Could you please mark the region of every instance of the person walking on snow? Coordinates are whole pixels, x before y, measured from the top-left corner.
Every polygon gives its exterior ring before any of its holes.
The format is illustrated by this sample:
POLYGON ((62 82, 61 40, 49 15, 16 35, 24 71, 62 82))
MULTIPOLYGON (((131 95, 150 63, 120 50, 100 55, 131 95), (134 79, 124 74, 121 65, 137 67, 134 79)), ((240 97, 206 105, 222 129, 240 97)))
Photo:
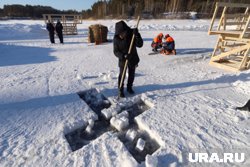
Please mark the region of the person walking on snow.
POLYGON ((151 47, 153 48, 152 51, 157 52, 157 49, 162 48, 162 43, 163 33, 161 33, 157 35, 152 42, 151 47))
POLYGON ((124 92, 124 84, 123 82, 121 88, 119 87, 120 85, 121 80, 126 60, 128 60, 128 73, 127 92, 130 94, 134 94, 133 85, 135 74, 135 70, 140 60, 138 56, 138 55, 136 47, 140 47, 139 48, 143 46, 143 40, 137 28, 133 29, 131 29, 124 21, 120 21, 115 24, 115 33, 113 43, 113 51, 115 55, 118 59, 118 63, 120 71, 118 79, 119 97, 125 97, 124 92), (134 34, 135 37, 131 52, 132 53, 128 54, 129 49, 133 34, 134 34))
POLYGON ((173 38, 168 34, 166 34, 164 38, 165 42, 164 41, 162 45, 163 47, 163 48, 161 52, 162 53, 167 55, 172 54, 176 55, 175 44, 175 42, 173 38))
POLYGON ((55 29, 53 23, 52 24, 50 20, 49 20, 46 26, 46 28, 49 32, 49 35, 50 41, 52 44, 55 43, 54 37, 54 33, 55 29))
POLYGON ((58 20, 55 28, 56 30, 56 32, 59 38, 61 44, 62 43, 63 45, 63 31, 62 33, 63 27, 60 21, 61 20, 58 20))

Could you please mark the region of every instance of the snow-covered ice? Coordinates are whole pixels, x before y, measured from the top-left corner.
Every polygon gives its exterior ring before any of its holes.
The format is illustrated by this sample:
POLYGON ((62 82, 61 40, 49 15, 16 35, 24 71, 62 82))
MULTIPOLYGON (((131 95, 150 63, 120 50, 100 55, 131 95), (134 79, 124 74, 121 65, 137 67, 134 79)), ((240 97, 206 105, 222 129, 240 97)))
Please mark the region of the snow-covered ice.
MULTIPOLYGON (((98 116, 89 107, 76 93, 93 88, 96 88, 111 101, 117 94, 117 77, 119 72, 117 59, 114 55, 112 42, 99 45, 87 44, 88 25, 99 23, 109 27, 108 39, 112 40, 114 32, 114 27, 116 20, 102 20, 84 21, 78 27, 79 36, 65 36, 65 45, 60 45, 57 36, 55 45, 50 45, 43 20, 6 20, 0 22, 0 166, 123 166, 138 166, 137 162, 114 133, 108 132, 76 151, 72 152, 64 135, 82 127, 87 127, 90 119, 97 120, 98 116)), ((182 155, 183 150, 206 150, 216 148, 226 152, 228 148, 240 148, 249 153, 250 147, 250 113, 246 111, 236 111, 234 107, 243 105, 249 100, 250 80, 250 71, 235 73, 221 70, 208 65, 210 56, 216 43, 217 36, 208 36, 207 31, 211 20, 141 20, 139 30, 144 40, 144 46, 137 51, 141 60, 137 69, 134 87, 137 97, 141 97, 151 108, 135 118, 136 122, 141 130, 145 131, 159 143, 160 147, 152 156, 157 158, 159 166, 181 165, 183 159, 182 155), (177 56, 148 55, 151 51, 151 40, 160 32, 167 33, 173 36, 176 42, 177 56)), ((126 20, 130 26, 135 26, 135 20, 126 20)), ((247 161, 239 166, 250 166, 249 157, 247 161)), ((227 164, 220 164, 221 167, 227 164)))
POLYGON ((148 154, 145 159, 145 166, 148 167, 157 167, 158 163, 158 161, 157 157, 155 157, 151 155, 148 154))

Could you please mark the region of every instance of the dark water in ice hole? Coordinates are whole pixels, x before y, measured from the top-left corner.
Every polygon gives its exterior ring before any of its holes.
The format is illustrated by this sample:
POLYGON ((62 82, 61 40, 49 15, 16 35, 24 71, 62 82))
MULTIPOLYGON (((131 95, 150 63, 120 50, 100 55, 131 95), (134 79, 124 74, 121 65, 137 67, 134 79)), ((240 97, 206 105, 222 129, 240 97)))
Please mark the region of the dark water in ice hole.
POLYGON ((101 110, 105 108, 110 108, 111 104, 104 95, 100 93, 95 89, 91 89, 86 91, 85 91, 78 94, 89 106, 98 116, 99 120, 95 121, 93 129, 91 134, 85 133, 86 126, 78 129, 65 135, 66 138, 72 150, 75 151, 81 148, 97 138, 108 131, 112 131, 116 133, 119 139, 125 146, 134 158, 140 163, 145 160, 146 154, 152 154, 160 147, 158 143, 150 137, 150 135, 146 132, 141 131, 134 120, 134 118, 150 108, 141 100, 133 105, 127 106, 122 107, 121 111, 127 110, 129 114, 129 127, 123 131, 119 132, 114 128, 110 126, 110 122, 105 119, 101 114, 101 110), (136 139, 132 142, 128 141, 125 136, 128 129, 134 129, 137 133, 136 139), (146 141, 145 147, 142 153, 135 149, 136 144, 139 137, 146 141))

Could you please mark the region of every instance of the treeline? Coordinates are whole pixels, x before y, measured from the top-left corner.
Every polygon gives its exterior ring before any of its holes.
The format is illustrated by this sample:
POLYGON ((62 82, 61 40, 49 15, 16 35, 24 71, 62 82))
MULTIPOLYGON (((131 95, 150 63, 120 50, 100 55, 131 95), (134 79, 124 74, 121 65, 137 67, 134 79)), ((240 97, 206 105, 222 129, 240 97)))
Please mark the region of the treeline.
POLYGON ((36 18, 42 18, 42 14, 60 14, 82 14, 78 12, 77 11, 71 10, 64 11, 58 10, 48 6, 44 6, 36 5, 38 6, 24 5, 26 6, 20 5, 4 5, 3 9, 0 9, 0 16, 4 16, 12 18, 13 17, 17 18, 19 17, 36 18))
POLYGON ((92 5, 91 10, 87 10, 83 11, 83 18, 106 18, 128 17, 140 15, 147 17, 150 16, 154 18, 165 17, 164 13, 174 13, 189 12, 191 11, 196 12, 202 17, 209 17, 213 14, 215 2, 245 3, 249 3, 249 0, 100 0, 92 5))
POLYGON ((211 17, 213 13, 215 4, 217 2, 243 3, 250 3, 249 0, 100 0, 92 5, 91 9, 85 10, 78 12, 74 10, 61 11, 48 6, 44 6, 36 5, 38 6, 24 5, 4 5, 3 9, 0 9, 0 16, 15 17, 41 18, 43 14, 82 14, 84 19, 95 18, 93 19, 114 18, 125 18, 136 17, 138 14, 145 18, 159 18, 168 16, 169 14, 174 15, 179 15, 183 12, 186 17, 186 12, 197 12, 198 16, 203 17, 211 17))

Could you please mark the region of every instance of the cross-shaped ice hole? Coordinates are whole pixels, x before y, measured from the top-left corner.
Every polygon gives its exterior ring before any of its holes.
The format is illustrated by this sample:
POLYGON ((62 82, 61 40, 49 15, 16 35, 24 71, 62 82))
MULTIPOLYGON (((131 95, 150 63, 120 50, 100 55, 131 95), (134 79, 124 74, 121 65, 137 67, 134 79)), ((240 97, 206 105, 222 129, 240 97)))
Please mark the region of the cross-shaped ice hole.
POLYGON ((147 110, 151 108, 143 102, 141 99, 133 101, 122 101, 116 104, 116 106, 111 105, 110 101, 102 94, 95 89, 92 89, 77 93, 86 103, 98 116, 98 120, 94 121, 92 120, 88 121, 88 125, 85 126, 67 134, 65 136, 72 150, 75 151, 79 149, 88 144, 103 134, 109 131, 114 131, 119 139, 125 146, 132 156, 136 159, 138 163, 145 161, 146 154, 153 154, 161 146, 155 140, 151 138, 147 132, 140 130, 136 123, 134 118, 141 114, 147 110), (124 114, 124 110, 128 121, 128 127, 119 129, 113 127, 110 123, 111 116, 115 117, 120 114, 124 114), (112 111, 112 114, 107 117, 108 114, 103 114, 102 110, 106 109, 112 111))

